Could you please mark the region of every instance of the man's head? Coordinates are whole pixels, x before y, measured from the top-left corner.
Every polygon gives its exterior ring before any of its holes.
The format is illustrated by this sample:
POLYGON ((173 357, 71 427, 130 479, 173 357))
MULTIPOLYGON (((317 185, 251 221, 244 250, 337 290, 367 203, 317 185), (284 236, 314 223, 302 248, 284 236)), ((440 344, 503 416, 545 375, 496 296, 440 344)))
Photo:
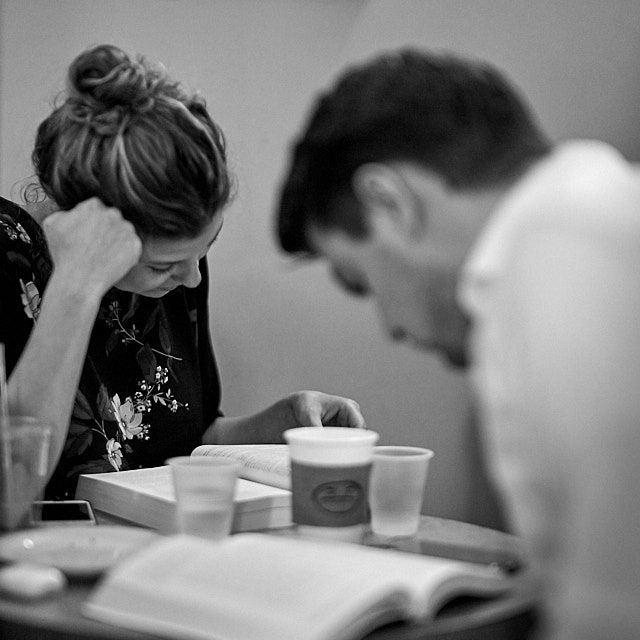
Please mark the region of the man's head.
POLYGON ((293 151, 290 168, 282 190, 278 224, 279 239, 284 251, 328 258, 338 279, 351 290, 371 293, 376 297, 389 332, 394 336, 406 337, 423 347, 441 351, 454 363, 463 364, 466 321, 454 301, 458 273, 469 249, 500 194, 535 161, 548 152, 549 145, 518 96, 498 72, 488 66, 458 58, 407 50, 386 54, 346 72, 331 91, 321 96, 293 151))

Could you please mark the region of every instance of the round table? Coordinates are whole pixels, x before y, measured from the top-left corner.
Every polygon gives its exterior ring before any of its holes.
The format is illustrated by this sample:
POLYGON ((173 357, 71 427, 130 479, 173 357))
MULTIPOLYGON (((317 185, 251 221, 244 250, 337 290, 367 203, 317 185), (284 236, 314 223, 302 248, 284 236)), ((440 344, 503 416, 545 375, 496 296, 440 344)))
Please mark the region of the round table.
MULTIPOLYGON (((430 624, 394 623, 367 635, 366 640, 525 640, 533 634, 537 621, 537 591, 535 581, 526 567, 526 561, 518 538, 505 533, 466 523, 438 518, 423 516, 419 533, 413 538, 383 539, 367 533, 364 542, 369 545, 395 548, 411 553, 421 553, 481 562, 496 562, 511 566, 523 565, 514 575, 514 589, 506 596, 487 600, 479 599, 458 599, 445 606, 430 624)), ((81 612, 82 605, 96 584, 91 581, 72 581, 66 590, 39 602, 27 603, 0 596, 0 640, 148 640, 154 637, 85 618, 81 612)), ((297 531, 293 527, 268 532, 274 535, 295 536, 297 531)), ((104 523, 109 519, 99 518, 104 523)))

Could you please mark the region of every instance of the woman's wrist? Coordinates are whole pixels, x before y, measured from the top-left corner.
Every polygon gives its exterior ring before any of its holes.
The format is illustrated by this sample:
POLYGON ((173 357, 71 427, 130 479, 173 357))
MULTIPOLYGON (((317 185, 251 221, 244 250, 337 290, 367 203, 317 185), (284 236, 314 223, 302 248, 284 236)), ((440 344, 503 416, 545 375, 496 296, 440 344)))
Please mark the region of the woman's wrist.
POLYGON ((269 408, 262 412, 250 416, 234 417, 219 417, 205 432, 202 440, 204 444, 267 444, 283 442, 282 434, 283 426, 281 422, 268 419, 269 408))

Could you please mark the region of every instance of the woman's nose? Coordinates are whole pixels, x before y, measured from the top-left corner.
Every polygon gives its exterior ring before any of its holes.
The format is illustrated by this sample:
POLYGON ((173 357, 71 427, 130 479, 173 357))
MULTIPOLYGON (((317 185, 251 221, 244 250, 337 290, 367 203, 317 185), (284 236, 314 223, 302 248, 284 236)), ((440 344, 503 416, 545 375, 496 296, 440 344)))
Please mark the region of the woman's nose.
POLYGON ((178 273, 178 277, 181 284, 188 288, 195 288, 200 284, 202 277, 199 268, 199 261, 194 261, 186 264, 182 270, 178 273))

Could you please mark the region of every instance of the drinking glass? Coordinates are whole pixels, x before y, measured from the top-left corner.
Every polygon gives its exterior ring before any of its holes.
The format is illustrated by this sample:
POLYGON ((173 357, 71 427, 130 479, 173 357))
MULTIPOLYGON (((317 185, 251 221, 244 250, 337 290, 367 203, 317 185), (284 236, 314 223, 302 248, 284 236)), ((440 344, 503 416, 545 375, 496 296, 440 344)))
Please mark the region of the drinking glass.
POLYGON ((372 469, 369 492, 369 501, 371 512, 371 528, 373 533, 385 536, 414 536, 419 527, 423 498, 429 463, 434 454, 431 450, 417 447, 399 446, 379 446, 374 449, 372 469))
POLYGON ((48 459, 51 434, 51 427, 35 418, 11 415, 0 417, 0 530, 9 531, 28 526, 31 503, 42 496, 47 476, 48 459))
POLYGON ((176 496, 176 515, 178 531, 212 540, 219 540, 227 536, 231 531, 233 522, 235 489, 240 463, 234 460, 201 456, 179 456, 168 459, 167 463, 171 466, 173 482, 176 496))

